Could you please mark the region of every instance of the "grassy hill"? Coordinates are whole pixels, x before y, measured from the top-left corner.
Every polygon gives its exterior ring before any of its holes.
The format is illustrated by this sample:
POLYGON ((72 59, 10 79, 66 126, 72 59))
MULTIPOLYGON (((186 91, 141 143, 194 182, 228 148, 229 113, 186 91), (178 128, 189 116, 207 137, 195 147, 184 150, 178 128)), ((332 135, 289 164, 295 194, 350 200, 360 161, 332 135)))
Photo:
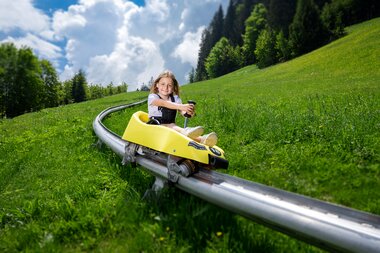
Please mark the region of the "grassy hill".
MULTIPOLYGON (((98 149, 94 147, 96 139, 92 131, 92 122, 98 113, 107 107, 127 103, 146 98, 147 92, 134 92, 23 115, 13 120, 0 120, 0 252, 34 251, 74 252, 83 251, 112 252, 219 252, 223 248, 225 252, 251 252, 255 251, 286 252, 319 252, 315 248, 211 205, 173 188, 164 192, 159 201, 147 201, 140 199, 153 181, 152 177, 141 170, 121 165, 119 158, 106 148, 98 149)), ((214 80, 182 86, 182 100, 191 99, 197 100, 197 116, 190 121, 190 125, 204 125, 208 131, 217 131, 220 140, 218 145, 224 149, 230 162, 228 173, 257 182, 370 212, 380 215, 380 47, 380 19, 375 19, 349 28, 347 36, 297 59, 262 70, 250 66, 214 80)), ((104 123, 121 136, 131 114, 137 110, 147 110, 145 105, 112 115, 104 123)))

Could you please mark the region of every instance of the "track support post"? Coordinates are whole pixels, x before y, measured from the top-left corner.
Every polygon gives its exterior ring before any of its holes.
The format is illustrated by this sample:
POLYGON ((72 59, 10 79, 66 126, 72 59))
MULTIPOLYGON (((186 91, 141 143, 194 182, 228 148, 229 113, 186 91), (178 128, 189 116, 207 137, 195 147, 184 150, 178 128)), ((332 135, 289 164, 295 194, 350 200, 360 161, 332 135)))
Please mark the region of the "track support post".
POLYGON ((143 199, 153 200, 158 198, 163 189, 167 187, 168 183, 167 180, 165 180, 159 177, 156 177, 155 180, 154 184, 152 185, 151 189, 146 190, 146 191, 144 194, 143 199))

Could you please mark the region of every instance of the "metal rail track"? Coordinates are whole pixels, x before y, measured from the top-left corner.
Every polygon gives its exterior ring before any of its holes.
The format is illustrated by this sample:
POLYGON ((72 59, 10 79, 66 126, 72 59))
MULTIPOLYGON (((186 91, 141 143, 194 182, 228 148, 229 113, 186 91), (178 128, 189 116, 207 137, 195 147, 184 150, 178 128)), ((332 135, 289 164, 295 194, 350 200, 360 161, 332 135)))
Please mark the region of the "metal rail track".
MULTIPOLYGON (((241 215, 247 218, 326 250, 348 252, 380 252, 380 216, 325 202, 301 195, 256 183, 214 171, 202 169, 199 172, 189 177, 185 177, 180 174, 176 175, 175 186, 180 189, 216 205, 241 215)), ((104 143, 123 159, 131 160, 128 153, 129 143, 123 140, 119 136, 108 129, 102 124, 102 120, 111 113, 145 103, 145 101, 109 108, 100 113, 93 122, 93 128, 100 141, 104 143)), ((137 153, 133 160, 157 178, 152 190, 160 190, 170 179, 170 166, 165 163, 165 159, 157 159, 137 153)))

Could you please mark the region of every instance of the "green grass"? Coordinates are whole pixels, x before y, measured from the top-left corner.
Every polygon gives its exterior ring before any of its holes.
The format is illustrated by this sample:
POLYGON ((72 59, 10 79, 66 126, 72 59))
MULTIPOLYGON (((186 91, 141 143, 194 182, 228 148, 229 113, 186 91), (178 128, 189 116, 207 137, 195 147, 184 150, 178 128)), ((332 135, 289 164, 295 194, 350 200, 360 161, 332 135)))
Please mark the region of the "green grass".
MULTIPOLYGON (((98 113, 107 107, 136 101, 148 97, 146 92, 134 92, 23 115, 13 119, 0 121, 0 252, 76 252, 80 251, 117 252, 320 252, 316 248, 228 212, 173 188, 166 189, 158 200, 142 200, 143 193, 151 186, 154 178, 142 170, 121 165, 120 159, 106 147, 98 150, 93 144, 97 142, 92 130, 92 122, 98 113)), ((380 50, 378 44, 380 40, 380 19, 375 19, 349 28, 347 36, 311 53, 288 62, 260 70, 253 65, 210 81, 182 86, 182 98, 197 100, 197 117, 190 120, 190 125, 204 125, 208 131, 216 131, 220 139, 218 145, 224 149, 230 162, 229 174, 283 189, 380 215, 380 50)), ((131 114, 137 110, 147 110, 145 105, 113 114, 105 120, 106 125, 121 136, 131 114)), ((179 119, 178 124, 183 124, 183 119, 179 119)))

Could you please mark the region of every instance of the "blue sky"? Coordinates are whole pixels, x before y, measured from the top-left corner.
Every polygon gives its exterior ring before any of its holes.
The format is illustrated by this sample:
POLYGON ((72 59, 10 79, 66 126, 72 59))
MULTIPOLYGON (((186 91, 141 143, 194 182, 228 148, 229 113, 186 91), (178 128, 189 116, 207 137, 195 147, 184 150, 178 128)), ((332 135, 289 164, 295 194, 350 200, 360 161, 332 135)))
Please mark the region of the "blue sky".
MULTIPOLYGON (((34 6, 39 9, 43 10, 46 14, 51 15, 55 11, 59 9, 67 10, 69 6, 73 5, 78 3, 78 0, 35 0, 34 2, 34 6)), ((139 6, 143 6, 144 4, 144 0, 135 0, 131 2, 133 2, 137 5, 139 6)))
POLYGON ((79 1, 75 0, 35 0, 33 5, 38 9, 40 9, 44 11, 47 15, 50 15, 54 13, 54 11, 59 10, 57 9, 67 10, 70 5, 73 5, 77 3, 79 1))
POLYGON ((229 0, 149 0, 143 1, 115 0, 0 0, 0 43, 11 42, 19 47, 27 46, 33 49, 36 55, 53 63, 62 81, 69 79, 80 69, 84 70, 89 84, 100 84, 105 86, 112 82, 117 85, 125 81, 129 86, 129 90, 134 90, 166 69, 172 70, 181 84, 188 83, 186 78, 192 67, 196 67, 200 39, 203 30, 209 24, 220 4, 226 10, 229 0))

